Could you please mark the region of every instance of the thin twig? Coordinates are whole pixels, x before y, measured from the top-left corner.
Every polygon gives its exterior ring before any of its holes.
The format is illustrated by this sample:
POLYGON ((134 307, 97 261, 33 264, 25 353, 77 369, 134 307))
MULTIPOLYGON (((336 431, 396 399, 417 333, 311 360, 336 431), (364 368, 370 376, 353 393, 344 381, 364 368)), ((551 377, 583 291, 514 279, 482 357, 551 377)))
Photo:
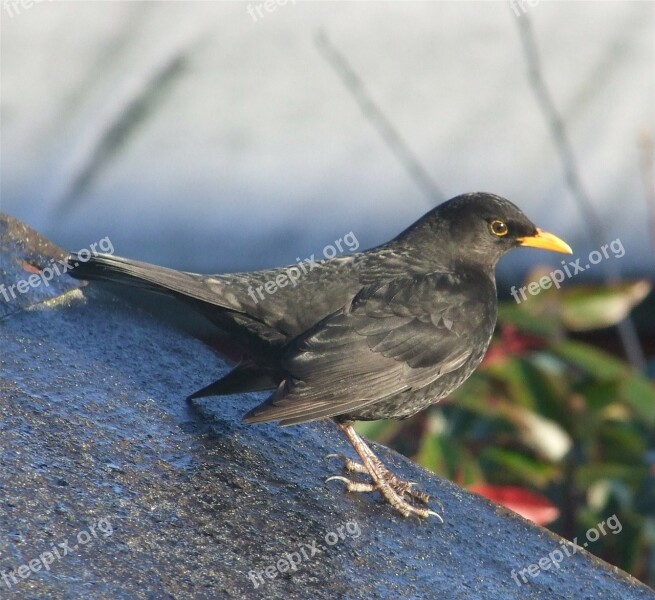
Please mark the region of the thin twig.
POLYGON ((372 100, 361 79, 354 71, 345 58, 333 45, 323 30, 319 30, 315 36, 315 44, 322 55, 339 76, 346 87, 358 103, 365 117, 370 121, 394 154, 404 166, 412 178, 425 195, 431 206, 444 201, 445 197, 437 185, 424 168, 378 105, 372 100))
POLYGON ((592 202, 583 185, 578 171, 572 147, 563 121, 556 108, 551 95, 542 76, 541 64, 529 18, 527 13, 517 20, 527 64, 530 83, 548 124, 562 163, 565 178, 569 188, 581 211, 585 222, 589 222, 589 232, 593 245, 600 246, 606 238, 603 225, 592 202))
POLYGON ((640 157, 640 171, 642 176, 646 209, 649 216, 649 234, 653 258, 655 258, 655 146, 652 133, 644 131, 640 137, 639 141, 640 157))
MULTIPOLYGON (((523 14, 517 21, 522 44, 524 49, 530 83, 540 107, 549 126, 556 147, 561 160, 566 182, 573 197, 581 210, 584 220, 589 225, 589 234, 595 247, 600 247, 606 239, 605 228, 582 182, 564 121, 559 114, 543 77, 538 53, 530 20, 527 14, 523 14)), ((646 362, 632 319, 628 317, 617 324, 618 333, 628 360, 636 370, 644 371, 646 362)), ((608 282, 615 282, 619 278, 611 263, 603 262, 604 279, 608 282)))

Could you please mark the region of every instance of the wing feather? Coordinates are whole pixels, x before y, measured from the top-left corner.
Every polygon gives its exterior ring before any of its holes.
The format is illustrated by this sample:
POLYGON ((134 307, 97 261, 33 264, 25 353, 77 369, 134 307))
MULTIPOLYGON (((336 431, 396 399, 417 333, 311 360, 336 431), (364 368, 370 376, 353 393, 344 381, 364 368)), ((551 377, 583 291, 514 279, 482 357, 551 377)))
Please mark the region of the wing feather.
POLYGON ((463 366, 481 344, 488 345, 495 320, 495 287, 490 279, 468 273, 440 273, 403 277, 365 287, 346 306, 330 315, 293 340, 286 348, 282 368, 288 375, 273 395, 265 402, 245 416, 247 422, 280 421, 286 425, 350 413, 408 390, 426 387, 443 375, 463 366))

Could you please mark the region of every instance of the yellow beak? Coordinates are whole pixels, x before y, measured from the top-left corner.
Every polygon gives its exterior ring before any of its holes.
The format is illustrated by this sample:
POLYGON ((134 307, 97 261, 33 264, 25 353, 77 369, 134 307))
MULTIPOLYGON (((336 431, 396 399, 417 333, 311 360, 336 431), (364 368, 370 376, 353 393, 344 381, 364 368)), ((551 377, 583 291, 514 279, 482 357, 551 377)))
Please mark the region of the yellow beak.
POLYGON ((537 228, 537 235, 520 238, 517 239, 520 245, 565 253, 572 254, 572 250, 569 245, 555 235, 537 228))

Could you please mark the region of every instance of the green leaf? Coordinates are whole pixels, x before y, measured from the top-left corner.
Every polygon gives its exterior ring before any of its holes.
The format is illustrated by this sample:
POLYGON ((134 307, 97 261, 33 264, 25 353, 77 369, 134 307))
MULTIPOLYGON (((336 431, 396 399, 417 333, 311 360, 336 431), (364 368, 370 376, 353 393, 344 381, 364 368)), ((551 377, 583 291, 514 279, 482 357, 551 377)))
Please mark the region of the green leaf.
POLYGON ((595 412, 598 411, 615 402, 621 397, 620 390, 620 381, 600 381, 593 379, 584 381, 575 386, 574 391, 578 394, 586 399, 588 408, 595 412))
POLYGON ((568 340, 552 346, 553 352, 570 363, 580 368, 589 375, 603 382, 620 381, 620 399, 625 400, 638 416, 651 426, 655 426, 655 386, 646 378, 632 370, 628 364, 602 351, 593 348, 583 343, 568 340))
POLYGON ((581 489, 585 490, 595 482, 607 479, 612 479, 620 481, 627 484, 633 489, 644 480, 647 474, 647 469, 645 464, 637 465, 629 465, 618 463, 596 462, 577 466, 575 474, 575 479, 577 484, 581 489))
POLYGON ((422 437, 418 452, 413 459, 423 466, 462 485, 466 485, 485 479, 478 462, 459 441, 446 435, 427 434, 422 437))
POLYGON ((628 403, 643 420, 651 427, 655 426, 655 385, 644 377, 638 376, 633 376, 624 381, 621 391, 628 403))
POLYGON ((559 314, 563 324, 572 331, 584 331, 607 327, 622 321, 627 316, 634 306, 641 302, 651 291, 651 285, 645 280, 599 285, 578 285, 561 290, 559 298, 560 304, 559 314))
POLYGON ((543 315, 541 310, 536 311, 534 304, 518 304, 510 301, 498 303, 498 322, 501 323, 514 325, 519 329, 523 331, 544 337, 549 337, 559 328, 559 319, 554 315, 543 315))
POLYGON ((605 421, 599 428, 597 443, 602 462, 621 463, 633 465, 643 462, 644 457, 647 450, 647 443, 645 433, 640 431, 634 424, 612 421, 605 421))
POLYGON ((401 427, 401 423, 397 420, 385 419, 384 420, 372 421, 359 421, 355 423, 355 430, 361 435, 367 438, 375 440, 381 443, 388 444, 391 439, 395 436, 401 427))
POLYGON ((542 489, 556 477, 559 471, 558 467, 535 459, 519 451, 492 447, 488 447, 482 453, 481 459, 491 464, 484 470, 488 473, 502 474, 502 479, 496 479, 494 483, 511 483, 516 482, 523 483, 527 482, 538 488, 542 489))
POLYGON ((598 380, 607 381, 615 379, 621 376, 629 369, 628 365, 619 359, 615 358, 607 353, 580 342, 566 340, 553 345, 552 350, 556 355, 584 371, 598 380))

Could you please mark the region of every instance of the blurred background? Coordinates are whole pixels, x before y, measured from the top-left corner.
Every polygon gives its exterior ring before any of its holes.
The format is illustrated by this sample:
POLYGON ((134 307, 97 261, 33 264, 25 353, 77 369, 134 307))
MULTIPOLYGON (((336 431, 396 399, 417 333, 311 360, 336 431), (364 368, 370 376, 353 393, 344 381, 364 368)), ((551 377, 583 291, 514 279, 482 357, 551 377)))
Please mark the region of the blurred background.
POLYGON ((542 289, 517 303, 510 292, 566 266, 559 255, 530 250, 515 251, 499 265, 500 318, 496 338, 481 370, 449 400, 408 421, 361 424, 361 431, 391 445, 440 474, 498 500, 571 539, 615 514, 623 526, 621 533, 604 535, 586 549, 655 586, 655 300, 650 292, 654 274, 655 235, 655 4, 651 2, 348 2, 77 2, 4 0, 0 28, 0 209, 22 220, 62 247, 79 251, 108 236, 116 254, 181 269, 204 272, 249 270, 295 263, 352 232, 362 249, 390 239, 436 204, 463 191, 489 191, 512 199, 539 225, 570 243, 584 272, 563 276, 562 289, 542 289))

